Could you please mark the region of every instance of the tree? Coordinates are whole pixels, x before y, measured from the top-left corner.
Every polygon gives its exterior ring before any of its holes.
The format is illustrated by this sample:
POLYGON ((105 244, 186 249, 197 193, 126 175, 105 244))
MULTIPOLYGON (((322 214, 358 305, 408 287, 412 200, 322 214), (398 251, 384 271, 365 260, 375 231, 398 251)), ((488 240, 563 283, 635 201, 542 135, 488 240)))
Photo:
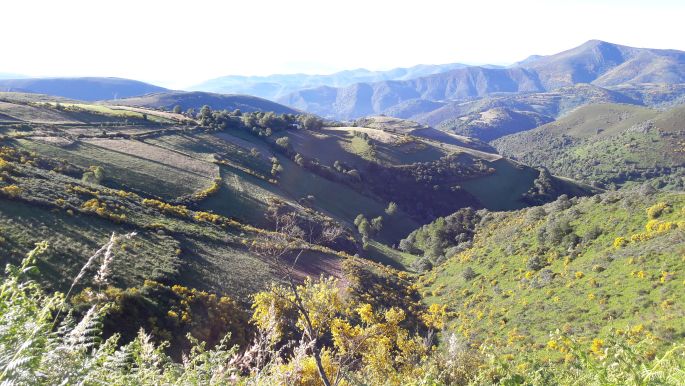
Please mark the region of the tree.
POLYGON ((398 208, 396 203, 394 202, 390 202, 385 210, 385 213, 390 216, 392 216, 396 214, 398 208))
POLYGON ((276 177, 279 173, 283 171, 283 167, 280 164, 278 160, 274 157, 271 158, 272 164, 271 174, 276 177))
POLYGON ((82 177, 82 181, 89 183, 96 184, 101 184, 105 177, 105 173, 103 168, 99 166, 91 166, 88 171, 84 172, 82 177))
POLYGON ((173 108, 173 113, 180 114, 182 111, 182 109, 180 105, 175 105, 173 108))
MULTIPOLYGON (((295 272, 299 259, 308 247, 304 239, 305 233, 298 225, 295 213, 280 214, 277 209, 272 219, 276 225, 276 231, 265 235, 265 239, 253 244, 251 250, 255 253, 272 261, 286 283, 285 291, 286 296, 274 286, 271 293, 280 301, 285 302, 296 310, 299 317, 297 323, 303 332, 304 346, 312 353, 321 382, 326 386, 332 385, 331 378, 326 372, 322 359, 323 347, 320 343, 327 326, 333 321, 337 293, 332 290, 326 292, 326 301, 319 303, 315 302, 322 299, 322 295, 310 293, 311 281, 306 281, 304 286, 298 286, 295 281, 295 272), (326 304, 325 308, 320 306, 326 304)), ((330 226, 321 231, 316 240, 309 240, 310 244, 323 244, 334 241, 343 233, 342 227, 330 226)), ((335 283, 331 285, 323 284, 322 290, 326 288, 336 288, 335 283)))
POLYGON ((300 121, 301 123, 303 128, 307 130, 320 130, 323 126, 323 122, 321 119, 314 115, 309 114, 305 114, 305 115, 300 116, 300 121))
POLYGON ((277 145, 285 149, 288 149, 290 146, 289 138, 286 136, 285 136, 277 139, 275 142, 277 145))
POLYGON ((301 154, 297 153, 296 153, 294 157, 294 162, 298 165, 300 166, 304 166, 305 160, 304 158, 301 154))
POLYGON ((358 232, 364 237, 369 237, 370 235, 370 225, 367 219, 366 218, 362 218, 358 225, 357 224, 358 232))
POLYGON ((383 226, 383 217, 381 216, 379 216, 371 220, 371 228, 373 229, 374 233, 377 233, 381 231, 383 226))
POLYGON ((210 126, 213 121, 212 111, 210 107, 207 105, 205 105, 201 108, 199 116, 200 121, 200 125, 205 126, 210 126))

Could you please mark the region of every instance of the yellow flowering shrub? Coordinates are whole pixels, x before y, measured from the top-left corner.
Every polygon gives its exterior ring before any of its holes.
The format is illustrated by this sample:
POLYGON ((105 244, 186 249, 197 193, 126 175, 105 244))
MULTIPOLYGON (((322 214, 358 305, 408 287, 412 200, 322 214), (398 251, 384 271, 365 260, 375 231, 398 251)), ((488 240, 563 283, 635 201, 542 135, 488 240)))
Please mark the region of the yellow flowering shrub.
POLYGON ((663 202, 659 202, 646 209, 648 218, 651 219, 655 219, 659 217, 665 212, 666 212, 670 211, 670 207, 667 203, 663 202))
POLYGON ((187 217, 190 215, 190 211, 186 207, 182 205, 175 205, 169 204, 159 200, 153 199, 144 199, 142 203, 143 205, 155 208, 163 212, 167 213, 181 217, 187 217))
POLYGON ((604 349, 603 351, 604 345, 604 340, 598 338, 594 338, 592 342, 591 347, 590 349, 592 353, 598 356, 600 356, 604 355, 604 349))
POLYGON ((21 194, 22 190, 18 186, 14 185, 9 185, 4 187, 0 188, 0 193, 5 196, 8 197, 13 198, 17 197, 21 194))
POLYGON ((628 241, 623 237, 618 237, 614 240, 613 245, 613 247, 618 249, 628 244, 628 241))
POLYGON ((447 317, 447 306, 438 304, 431 304, 428 308, 427 312, 422 315, 422 318, 424 322, 429 328, 433 328, 437 330, 440 330, 444 328, 447 317))

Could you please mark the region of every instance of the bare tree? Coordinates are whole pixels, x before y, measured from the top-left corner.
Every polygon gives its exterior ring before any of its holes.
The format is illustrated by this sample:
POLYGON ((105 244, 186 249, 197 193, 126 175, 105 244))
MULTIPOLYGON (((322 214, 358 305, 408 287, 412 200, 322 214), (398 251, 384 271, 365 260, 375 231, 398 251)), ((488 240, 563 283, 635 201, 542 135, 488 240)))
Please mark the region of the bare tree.
POLYGON ((320 379, 325 386, 336 385, 342 378, 337 374, 332 384, 323 366, 321 358, 322 349, 318 343, 321 337, 321 331, 313 325, 310 312, 305 305, 297 285, 296 274, 296 268, 299 260, 311 244, 326 244, 334 241, 344 233, 343 229, 337 225, 323 227, 320 232, 316 232, 312 223, 307 224, 307 231, 303 230, 298 223, 296 212, 282 213, 281 207, 272 205, 267 214, 275 224, 276 229, 259 242, 253 244, 251 251, 271 261, 276 270, 286 283, 292 297, 288 299, 303 319, 303 342, 310 350, 315 361, 320 379))

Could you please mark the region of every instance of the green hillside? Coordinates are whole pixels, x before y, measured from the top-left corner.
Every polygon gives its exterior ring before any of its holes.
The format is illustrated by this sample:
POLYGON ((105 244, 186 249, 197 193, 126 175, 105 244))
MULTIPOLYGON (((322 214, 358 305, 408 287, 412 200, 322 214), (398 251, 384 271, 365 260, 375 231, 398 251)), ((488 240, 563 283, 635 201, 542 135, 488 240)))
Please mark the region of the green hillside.
POLYGON ((678 107, 664 112, 636 106, 611 104, 599 104, 581 107, 556 121, 527 132, 511 135, 493 141, 493 145, 503 154, 533 166, 544 166, 554 174, 565 176, 600 186, 609 186, 658 179, 659 184, 673 188, 682 188, 682 177, 685 154, 682 150, 683 134, 683 117, 685 109, 678 107))
MULTIPOLYGON (((321 344, 337 357, 347 355, 339 341, 346 334, 369 334, 368 347, 353 357, 362 359, 365 377, 381 384, 387 376, 397 385, 411 368, 416 378, 433 376, 432 366, 442 366, 437 342, 449 342, 446 325, 463 335, 465 353, 475 365, 467 377, 497 378, 481 369, 493 369, 477 351, 500 340, 484 340, 485 328, 460 328, 472 316, 458 306, 473 293, 461 291, 498 266, 488 262, 502 257, 498 248, 532 248, 542 256, 562 256, 570 241, 585 246, 571 234, 587 235, 584 227, 607 220, 595 212, 592 221, 580 217, 598 198, 567 198, 591 194, 593 189, 500 156, 483 142, 396 118, 370 117, 349 126, 333 122, 328 125, 315 116, 264 112, 215 111, 205 106, 194 115, 130 106, 94 105, 68 100, 7 94, 0 110, 7 119, 0 123, 0 263, 17 264, 41 240, 50 244, 35 263, 41 273, 37 281, 47 291, 70 292, 66 308, 78 319, 97 309, 102 323, 92 329, 107 338, 120 337, 121 344, 138 343, 140 327, 150 332, 150 344, 171 341, 170 348, 158 350, 174 362, 189 354, 195 338, 216 349, 225 333, 233 333, 228 343, 244 351, 272 323, 278 323, 279 338, 269 338, 268 350, 292 351, 287 340, 302 336, 297 309, 278 295, 278 283, 300 287, 309 303, 329 314, 321 328, 321 344), (113 235, 137 234, 111 244, 115 258, 107 268, 108 282, 103 285, 89 257, 113 235), (533 245, 520 229, 509 229, 503 218, 518 224, 541 210, 535 226, 545 229, 542 238, 561 236, 560 241, 538 241, 533 245), (487 264, 470 267, 476 276, 462 283, 463 255, 479 250, 487 264), (541 220, 560 205, 559 214, 570 221, 541 220), (373 346, 397 356, 376 361, 373 346), (481 251, 482 238, 507 231, 481 251), (379 366, 388 361, 404 364, 401 370, 379 366), (541 208, 520 209, 549 202, 541 208), (281 315, 273 321, 260 316, 281 315), (435 343, 422 343, 434 335, 435 343)), ((646 235, 620 242, 622 251, 663 240, 677 250, 682 243, 680 237, 680 196, 663 194, 649 197, 669 204, 651 211, 662 222, 652 222, 646 235)), ((624 197, 594 196, 613 205, 617 226, 627 239, 645 227, 641 219, 617 210, 645 211, 624 197)), ((608 262, 594 260, 606 255, 602 236, 595 237, 591 257, 576 260, 588 277, 598 263, 611 273, 608 262)), ((649 298, 665 309, 680 310, 674 294, 650 291, 649 298)), ((671 273, 680 267, 659 259, 671 292, 671 273)), ((678 335, 682 326, 663 317, 658 324, 678 335)), ((664 127, 680 120, 672 113, 658 122, 664 127)), ((509 291, 520 282, 508 277, 501 279, 509 291)), ((538 333, 550 325, 542 323, 531 334, 538 345, 538 333)), ((507 313, 512 327, 525 325, 528 320, 518 321, 507 313)), ((559 296, 575 296, 564 287, 557 286, 559 296)), ((605 333, 588 328, 579 337, 605 333)), ((643 270, 657 270, 647 263, 643 270)))
MULTIPOLYGON (((200 111, 196 121, 190 116, 138 107, 96 105, 29 94, 6 93, 0 111, 7 118, 0 126, 8 167, 4 186, 16 186, 20 193, 3 201, 3 214, 8 224, 21 218, 31 224, 11 229, 6 238, 21 240, 13 254, 15 260, 40 238, 51 238, 48 224, 63 223, 73 231, 62 236, 82 252, 104 237, 97 224, 112 221, 105 229, 115 230, 138 229, 149 237, 162 232, 172 247, 161 250, 150 242, 148 256, 159 255, 162 269, 151 263, 121 283, 126 286, 142 283, 143 278, 158 278, 243 296, 258 289, 272 277, 269 269, 243 244, 252 237, 243 227, 271 228, 274 224, 266 216, 276 203, 281 203, 303 218, 316 223, 331 221, 348 229, 353 241, 337 247, 350 254, 358 253, 402 268, 406 260, 381 244, 363 251, 354 221, 360 214, 370 220, 380 216, 383 225, 370 237, 391 247, 419 225, 467 206, 497 209, 527 206, 539 171, 503 160, 482 143, 465 137, 451 136, 411 122, 378 118, 367 121, 369 127, 325 127, 314 130, 294 129, 309 116, 200 111), (211 226, 193 221, 193 211, 213 213, 234 222, 236 229, 210 231, 211 226), (189 212, 179 218, 163 213, 160 220, 141 203, 148 199, 188 208, 189 212), (261 275, 248 286, 237 285, 252 272, 261 275), (199 261, 210 261, 218 265, 213 270, 199 261), (392 201, 396 206, 391 215, 385 212, 392 201), (23 210, 12 207, 14 200, 20 200, 23 210), (234 240, 218 249, 219 240, 234 240), (75 220, 61 212, 69 210, 75 220), (69 196, 81 191, 79 199, 69 196)), ((81 262, 58 258, 67 252, 53 254, 55 277, 64 280, 81 262)), ((587 190, 565 183, 564 188, 540 199, 549 200, 561 194, 587 194, 587 190)), ((322 270, 336 275, 337 262, 322 270)))
MULTIPOLYGON (((648 190, 624 190, 581 199, 561 200, 539 207, 509 212, 475 214, 475 225, 472 217, 464 216, 446 222, 461 236, 462 243, 450 242, 455 251, 444 262, 420 276, 419 285, 426 304, 439 303, 448 305, 451 327, 471 341, 495 345, 506 352, 530 353, 554 358, 559 355, 550 343, 550 334, 557 330, 588 343, 596 338, 604 339, 617 330, 631 330, 654 335, 662 348, 685 337, 684 251, 685 239, 685 195, 678 193, 654 193, 648 190)), ((413 239, 414 245, 426 248, 434 241, 423 234, 413 239)))

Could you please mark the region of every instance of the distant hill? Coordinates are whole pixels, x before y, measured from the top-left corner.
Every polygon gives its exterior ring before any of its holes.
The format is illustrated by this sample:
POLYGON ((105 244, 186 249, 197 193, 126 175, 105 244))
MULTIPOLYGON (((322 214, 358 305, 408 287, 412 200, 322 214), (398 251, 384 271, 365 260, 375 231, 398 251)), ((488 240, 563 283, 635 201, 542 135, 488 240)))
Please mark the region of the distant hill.
POLYGON ((143 96, 107 101, 107 104, 156 108, 172 109, 178 104, 184 111, 190 108, 198 110, 204 105, 208 105, 214 110, 232 110, 239 109, 244 112, 263 111, 271 111, 275 113, 282 114, 287 113, 291 114, 298 113, 296 110, 286 106, 260 98, 246 95, 229 95, 201 92, 170 91, 148 94, 143 96))
POLYGON ((668 106, 685 101, 685 53, 681 51, 635 48, 593 40, 570 50, 547 56, 534 55, 507 68, 495 67, 462 67, 439 73, 412 79, 357 83, 343 87, 324 86, 300 90, 278 99, 281 103, 324 116, 337 119, 354 119, 365 116, 381 114, 414 120, 436 127, 488 140, 510 133, 529 129, 551 120, 580 105, 602 102, 658 106, 668 106), (497 120, 480 119, 480 114, 501 116, 497 120), (502 109, 487 112, 495 107, 502 109))
POLYGON ((681 147, 685 137, 685 107, 681 106, 665 112, 637 106, 614 104, 598 104, 581 107, 556 121, 532 130, 500 138, 492 142, 501 153, 530 165, 547 167, 552 173, 601 185, 624 184, 658 179, 660 185, 682 189, 685 172, 685 153, 681 147))
POLYGON ((373 82, 389 80, 406 80, 447 71, 458 68, 467 67, 467 65, 456 63, 437 65, 418 65, 407 68, 397 68, 385 71, 372 71, 364 69, 348 70, 326 75, 292 74, 280 74, 265 76, 226 76, 208 80, 189 89, 193 90, 222 93, 246 94, 275 100, 295 91, 323 86, 343 87, 360 82, 373 82))
POLYGON ((0 91, 13 92, 22 92, 44 94, 63 97, 85 101, 91 101, 123 98, 167 90, 164 88, 138 81, 120 78, 98 77, 83 77, 81 78, 33 78, 0 80, 0 91))
POLYGON ((534 74, 523 68, 501 69, 497 68, 467 67, 429 76, 403 81, 387 81, 371 83, 359 83, 343 88, 322 87, 296 92, 278 100, 288 105, 325 116, 341 119, 352 119, 371 114, 379 114, 403 102, 420 99, 431 101, 436 101, 484 96, 495 93, 506 92, 510 93, 544 91, 534 74))
POLYGON ((613 86, 621 84, 658 83, 685 83, 685 52, 673 50, 664 50, 630 47, 597 40, 591 40, 575 48, 553 55, 539 57, 525 62, 520 66, 535 71, 538 75, 541 83, 548 89, 580 83, 591 83, 603 86, 613 86))
POLYGON ((642 101, 611 90, 588 84, 580 84, 560 88, 550 92, 501 95, 487 97, 468 102, 452 102, 425 114, 419 114, 411 118, 442 129, 488 141, 510 134, 532 129, 545 123, 550 122, 576 108, 583 105, 602 103, 620 103, 642 105, 642 101))

